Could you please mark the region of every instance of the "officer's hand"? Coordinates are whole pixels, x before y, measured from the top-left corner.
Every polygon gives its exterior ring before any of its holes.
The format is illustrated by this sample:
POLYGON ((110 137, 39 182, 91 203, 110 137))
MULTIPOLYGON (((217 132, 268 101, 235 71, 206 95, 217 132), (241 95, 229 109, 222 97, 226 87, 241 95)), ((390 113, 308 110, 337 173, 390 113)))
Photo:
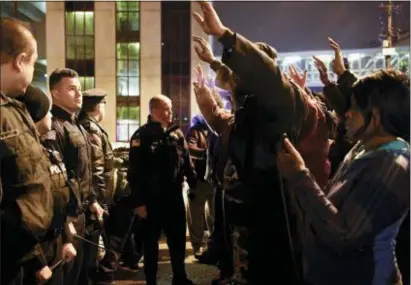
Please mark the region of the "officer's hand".
POLYGON ((35 277, 36 277, 38 284, 45 284, 47 280, 49 280, 51 278, 52 274, 52 272, 51 270, 47 265, 40 270, 35 273, 35 277))
POLYGON ((91 212, 95 214, 99 220, 100 219, 102 218, 105 211, 100 205, 98 202, 94 202, 89 208, 91 212))
POLYGON ((62 258, 68 261, 68 262, 72 260, 76 257, 77 253, 77 252, 72 243, 65 243, 62 247, 62 258))
POLYGON ((147 214, 146 207, 144 206, 139 206, 141 207, 137 207, 135 211, 138 216, 143 219, 146 219, 147 218, 147 214))
POLYGON ((189 189, 187 192, 187 196, 190 201, 192 201, 196 198, 196 194, 194 193, 193 189, 189 189))
POLYGON ((306 169, 305 163, 299 152, 295 149, 291 142, 286 137, 283 142, 283 148, 277 152, 277 165, 279 172, 284 176, 282 177, 288 178, 297 172, 301 171, 306 169))

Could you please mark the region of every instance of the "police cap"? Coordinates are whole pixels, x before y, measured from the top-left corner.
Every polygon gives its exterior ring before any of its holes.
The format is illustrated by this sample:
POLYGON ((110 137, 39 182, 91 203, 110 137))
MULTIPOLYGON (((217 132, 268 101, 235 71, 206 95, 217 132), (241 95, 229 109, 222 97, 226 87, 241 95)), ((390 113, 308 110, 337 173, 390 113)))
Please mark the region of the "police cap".
POLYGON ((51 101, 49 97, 39 88, 32 85, 29 85, 26 90, 25 94, 20 99, 25 103, 26 107, 34 122, 38 122, 44 118, 49 111, 51 106, 51 101))
POLYGON ((94 88, 96 89, 90 89, 83 91, 83 105, 82 109, 87 112, 94 108, 97 104, 101 103, 107 95, 106 91, 102 89, 94 88))

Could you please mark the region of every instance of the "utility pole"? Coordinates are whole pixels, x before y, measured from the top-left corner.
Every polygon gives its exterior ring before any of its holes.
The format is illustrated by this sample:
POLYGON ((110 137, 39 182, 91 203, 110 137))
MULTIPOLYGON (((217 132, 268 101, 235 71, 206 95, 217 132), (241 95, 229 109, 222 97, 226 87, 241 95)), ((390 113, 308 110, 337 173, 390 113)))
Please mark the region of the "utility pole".
MULTIPOLYGON (((385 9, 387 12, 387 31, 386 38, 383 42, 383 49, 390 49, 392 48, 393 34, 393 30, 394 30, 392 21, 393 19, 393 12, 396 5, 393 4, 391 0, 386 4, 381 4, 380 7, 381 8, 385 9)), ((387 68, 391 68, 391 55, 389 51, 385 56, 385 67, 387 68)))

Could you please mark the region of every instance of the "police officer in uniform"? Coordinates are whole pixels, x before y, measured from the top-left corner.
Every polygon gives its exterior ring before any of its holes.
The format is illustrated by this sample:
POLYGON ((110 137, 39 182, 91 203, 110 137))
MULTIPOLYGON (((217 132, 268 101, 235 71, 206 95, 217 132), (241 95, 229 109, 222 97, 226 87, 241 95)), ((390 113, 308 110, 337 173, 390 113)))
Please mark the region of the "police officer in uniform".
MULTIPOLYGON (((114 187, 114 158, 111 144, 107 132, 99 125, 105 116, 105 109, 107 92, 101 89, 91 89, 83 92, 83 104, 79 116, 79 122, 87 132, 88 137, 91 147, 92 186, 96 193, 100 205, 104 205, 105 209, 108 210, 108 204, 112 204, 114 187)), ((101 235, 105 245, 109 247, 108 237, 106 233, 104 223, 100 222, 100 229, 93 234, 91 238, 94 242, 98 243, 101 235)), ((94 261, 97 254, 97 247, 94 250, 90 257, 89 263, 97 266, 97 262, 94 261)), ((95 283, 100 276, 96 275, 92 277, 95 283)))
MULTIPOLYGON (((49 149, 45 149, 50 162, 49 170, 51 181, 51 187, 53 198, 53 218, 47 234, 40 240, 42 248, 49 266, 55 265, 63 260, 68 263, 76 257, 76 251, 72 243, 74 231, 69 230, 74 228, 72 224, 67 222, 67 209, 70 199, 73 195, 69 185, 65 166, 59 153, 49 149)), ((29 86, 21 101, 25 103, 27 109, 36 125, 37 130, 44 145, 48 145, 47 141, 54 141, 56 138, 56 132, 51 130, 52 116, 49 111, 51 106, 51 101, 41 89, 31 86, 29 86)), ((48 281, 48 285, 59 285, 63 283, 63 273, 62 266, 55 266, 52 277, 48 281)), ((37 284, 31 275, 26 274, 26 270, 23 270, 23 285, 33 284, 37 284)))
POLYGON ((179 285, 194 284, 187 277, 185 268, 186 222, 185 209, 182 190, 185 175, 191 190, 196 187, 196 175, 190 159, 187 145, 182 132, 178 127, 172 125, 172 103, 170 99, 162 94, 151 98, 149 104, 150 114, 148 123, 139 128, 131 137, 128 179, 131 191, 132 203, 139 217, 145 219, 144 240, 144 268, 147 285, 156 285, 156 279, 158 256, 158 242, 162 229, 166 236, 169 249, 173 274, 173 285, 179 285))
POLYGON ((114 170, 113 153, 111 144, 107 133, 100 124, 105 116, 106 97, 107 95, 106 91, 99 89, 91 89, 83 92, 83 105, 79 116, 80 124, 84 127, 87 132, 89 140, 91 144, 92 178, 93 187, 97 194, 100 204, 106 204, 111 203, 113 195, 114 183, 113 176, 114 170))
MULTIPOLYGON (((97 201, 97 196, 92 187, 92 176, 90 150, 90 146, 86 132, 83 127, 79 124, 76 114, 81 108, 82 104, 82 96, 80 83, 78 75, 74 70, 64 68, 53 71, 49 78, 49 84, 50 92, 52 96, 53 104, 51 111, 53 115, 52 128, 56 133, 56 140, 50 142, 48 148, 58 151, 61 155, 67 170, 68 179, 73 186, 77 202, 70 207, 69 221, 72 221, 79 236, 84 237, 85 233, 85 213, 93 213, 98 217, 102 216, 104 211, 97 201)), ((87 284, 88 280, 88 266, 87 262, 92 250, 89 244, 78 239, 74 239, 74 244, 77 251, 77 258, 65 268, 65 284, 70 285, 83 284, 87 284)))
POLYGON ((51 277, 52 273, 46 262, 42 249, 38 241, 47 232, 53 215, 53 199, 50 188, 50 182, 48 170, 50 165, 40 143, 40 139, 36 131, 34 123, 29 114, 24 103, 15 99, 24 94, 33 77, 34 66, 37 59, 37 43, 29 29, 25 24, 17 20, 8 18, 0 18, 0 71, 1 77, 0 96, 0 184, 2 188, 0 234, 0 257, 1 271, 0 284, 5 285, 13 283, 24 265, 31 273, 39 282, 43 282, 51 277))

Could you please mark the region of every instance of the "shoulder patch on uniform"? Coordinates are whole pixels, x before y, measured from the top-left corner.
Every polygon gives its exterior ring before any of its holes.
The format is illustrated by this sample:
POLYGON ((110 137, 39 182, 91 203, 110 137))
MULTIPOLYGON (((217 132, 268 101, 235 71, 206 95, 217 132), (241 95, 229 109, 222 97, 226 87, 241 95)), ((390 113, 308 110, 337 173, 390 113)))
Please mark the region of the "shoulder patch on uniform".
POLYGON ((141 143, 140 138, 135 138, 131 140, 131 146, 134 147, 139 147, 141 143))

